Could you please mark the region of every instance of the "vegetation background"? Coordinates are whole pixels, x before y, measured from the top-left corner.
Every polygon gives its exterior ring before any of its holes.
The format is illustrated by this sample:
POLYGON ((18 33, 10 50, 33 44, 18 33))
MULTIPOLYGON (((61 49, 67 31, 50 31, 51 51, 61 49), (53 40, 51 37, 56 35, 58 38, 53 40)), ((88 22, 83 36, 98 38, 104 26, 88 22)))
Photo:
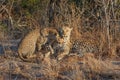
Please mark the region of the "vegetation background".
MULTIPOLYGON (((55 67, 59 67, 61 63, 53 63, 57 65, 55 66, 51 66, 55 68, 54 69, 49 66, 47 67, 47 71, 42 72, 47 75, 43 80, 47 79, 54 80, 61 80, 59 79, 67 80, 83 80, 83 79, 87 80, 93 79, 97 80, 102 78, 104 80, 110 76, 106 77, 104 76, 109 75, 113 75, 112 78, 117 80, 118 76, 114 78, 113 77, 114 72, 113 70, 113 74, 108 73, 110 74, 105 73, 108 71, 102 72, 103 67, 107 70, 109 66, 105 67, 104 66, 106 64, 106 60, 114 61, 113 60, 119 61, 120 59, 120 0, 0 0, 0 46, 4 46, 6 45, 5 43, 11 44, 12 40, 16 40, 12 42, 14 43, 20 39, 29 31, 39 26, 42 27, 60 27, 64 25, 68 25, 69 27, 73 27, 73 31, 71 37, 71 42, 72 42, 77 39, 83 39, 81 38, 89 39, 98 43, 100 51, 99 52, 96 56, 98 56, 96 58, 92 59, 94 57, 85 57, 86 60, 89 60, 84 62, 91 67, 83 67, 86 68, 81 71, 82 70, 78 70, 78 67, 81 65, 77 65, 77 67, 71 63, 72 64, 68 63, 71 61, 72 63, 72 59, 69 60, 67 64, 63 63, 65 66, 62 66, 64 69, 61 68, 59 69, 55 67), (70 74, 68 76, 68 73, 75 74, 69 79, 70 74), (102 67, 98 66, 97 62, 101 63, 98 65, 100 65, 104 64, 102 67), (86 69, 90 69, 87 72, 86 69), (71 70, 79 71, 75 72, 71 70), (82 75, 79 78, 78 75, 82 75), (51 74, 51 69, 53 74, 51 74), (47 73, 48 71, 49 75, 45 73, 47 73), (91 63, 94 62, 95 64, 91 63), (64 67, 66 66, 69 68, 64 67), (69 72, 64 72, 67 71, 69 72)), ((3 47, 4 51, 2 51, 2 48, 0 47, 1 52, 4 52, 6 56, 9 53, 13 55, 16 52, 12 51, 10 52, 11 47, 7 48, 8 50, 9 48, 8 52, 5 47, 3 47)), ((23 72, 18 71, 21 76, 24 77, 28 77, 28 73, 24 74, 24 69, 23 72)), ((14 80, 16 78, 19 78, 15 76, 18 75, 17 73, 13 73, 16 74, 16 75, 14 75, 10 72, 11 74, 9 75, 14 76, 14 80)), ((73 59, 73 62, 77 64, 77 62, 79 61, 76 57, 74 61, 73 59)), ((2 77, 6 76, 7 73, 9 73, 9 69, 6 71, 4 76, 1 74, 2 77)), ((17 49, 13 47, 12 47, 15 51, 17 49)), ((5 62, 1 63, 0 61, 1 66, 5 62)), ((29 77, 33 75, 32 73, 29 77)), ((20 64, 22 65, 23 64, 24 66, 24 63, 20 64)), ((3 59, 2 57, 1 60, 3 59)), ((51 65, 53 64, 48 64, 51 65)), ((24 79, 19 79, 22 80, 24 79)))

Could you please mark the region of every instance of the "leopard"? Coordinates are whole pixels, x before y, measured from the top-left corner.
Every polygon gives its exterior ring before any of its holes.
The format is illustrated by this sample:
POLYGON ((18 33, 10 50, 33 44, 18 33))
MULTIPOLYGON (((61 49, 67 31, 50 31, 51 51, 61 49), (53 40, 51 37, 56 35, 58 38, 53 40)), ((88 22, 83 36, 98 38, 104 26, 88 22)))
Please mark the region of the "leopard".
POLYGON ((73 28, 65 26, 62 27, 61 26, 58 30, 59 34, 60 35, 56 36, 56 40, 51 44, 52 47, 54 52, 53 55, 58 61, 63 59, 65 56, 69 54, 71 44, 70 40, 71 32, 73 28))
POLYGON ((22 59, 24 61, 30 62, 32 60, 30 59, 36 57, 36 55, 34 53, 36 48, 36 44, 38 40, 38 39, 40 36, 40 29, 36 29, 34 30, 33 30, 26 34, 22 40, 20 42, 18 46, 18 54, 21 60, 22 59))
MULTIPOLYGON (((38 51, 42 51, 44 56, 47 56, 45 55, 49 53, 52 54, 53 54, 54 51, 53 50, 51 46, 51 45, 55 40, 57 36, 59 36, 57 29, 53 27, 47 27, 42 30, 41 31, 42 36, 44 37, 44 42, 45 40, 44 44, 41 45, 41 43, 37 42, 37 45, 38 51)), ((50 56, 51 55, 49 55, 49 56, 50 56)))
MULTIPOLYGON (((37 50, 40 51, 42 47, 42 45, 48 43, 46 42, 50 41, 49 37, 50 33, 54 33, 52 34, 57 35, 58 33, 56 30, 56 29, 48 27, 44 27, 46 28, 42 28, 40 32, 40 36, 41 35, 38 39, 37 44, 37 50)), ((48 46, 47 45, 47 47, 48 47, 48 46)))
POLYGON ((99 54, 99 43, 96 41, 88 39, 82 38, 75 40, 72 42, 72 46, 70 50, 70 55, 76 55, 80 57, 84 57, 85 54, 89 53, 93 53, 95 56, 98 52, 99 54))
MULTIPOLYGON (((47 43, 49 39, 48 36, 50 33, 50 32, 56 35, 59 33, 55 30, 57 29, 46 27, 48 28, 38 28, 34 30, 33 30, 27 34, 25 36, 21 41, 19 44, 18 51, 19 56, 22 60, 28 62, 32 62, 36 60, 32 58, 34 58, 38 57, 36 53, 42 53, 40 52, 42 48, 43 50, 43 48, 41 47, 47 43)), ((50 51, 45 53, 53 53, 52 49, 48 46, 50 49, 48 50, 50 51)))

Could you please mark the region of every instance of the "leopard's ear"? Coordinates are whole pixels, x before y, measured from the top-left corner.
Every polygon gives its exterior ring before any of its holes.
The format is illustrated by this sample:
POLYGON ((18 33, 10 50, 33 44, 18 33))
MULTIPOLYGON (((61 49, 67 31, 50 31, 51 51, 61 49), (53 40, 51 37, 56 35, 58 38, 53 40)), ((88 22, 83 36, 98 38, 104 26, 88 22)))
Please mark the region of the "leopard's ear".
POLYGON ((73 30, 73 27, 70 27, 70 30, 73 30))

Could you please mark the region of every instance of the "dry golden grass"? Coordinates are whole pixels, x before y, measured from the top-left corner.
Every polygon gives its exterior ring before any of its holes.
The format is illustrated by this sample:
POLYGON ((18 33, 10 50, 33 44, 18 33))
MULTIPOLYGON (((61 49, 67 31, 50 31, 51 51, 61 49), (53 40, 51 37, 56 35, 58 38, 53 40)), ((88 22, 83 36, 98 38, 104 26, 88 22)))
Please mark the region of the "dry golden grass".
MULTIPOLYGON (((120 60, 120 56, 119 54, 120 50, 120 46, 119 41, 115 43, 116 44, 110 47, 112 48, 108 49, 107 47, 108 47, 105 35, 101 32, 97 32, 94 36, 94 33, 87 32, 81 35, 78 30, 79 29, 75 27, 74 29, 73 27, 73 32, 71 36, 73 39, 73 40, 78 39, 80 39, 84 38, 87 42, 88 39, 90 39, 92 44, 92 40, 96 41, 96 44, 100 44, 99 46, 101 50, 101 53, 97 53, 97 57, 98 55, 97 59, 95 54, 95 56, 91 53, 87 53, 84 57, 80 58, 79 56, 75 55, 67 56, 63 59, 60 61, 55 60, 57 59, 52 59, 48 57, 45 58, 41 60, 41 59, 38 60, 39 64, 35 63, 31 63, 23 62, 16 56, 12 55, 8 57, 1 56, 0 59, 0 79, 3 80, 11 79, 25 80, 64 80, 95 80, 93 79, 99 80, 104 79, 102 80, 109 79, 118 80, 120 79, 119 74, 120 76, 120 66, 118 62, 118 65, 112 63, 114 59, 115 60, 119 61, 120 60), (74 35, 76 35, 75 37, 74 39, 74 35)), ((17 53, 10 51, 11 54, 17 54, 17 53)), ((7 51, 7 55, 9 55, 7 51)), ((3 40, 4 42, 4 39, 3 40)), ((9 40, 8 41, 9 43, 9 40)))
POLYGON ((78 30, 80 30, 75 26, 74 26, 72 31, 71 34, 71 41, 74 41, 82 37, 82 36, 78 30))
MULTIPOLYGON (((78 30, 79 29, 75 27, 74 29, 73 27, 73 32, 71 36, 73 39, 73 40, 78 39, 82 39, 83 37, 86 41, 89 39, 90 39, 92 44, 92 40, 97 41, 95 42, 97 45, 98 43, 101 50, 101 53, 97 53, 97 57, 98 55, 97 59, 95 54, 95 56, 91 53, 87 53, 84 57, 80 58, 79 56, 75 55, 67 56, 63 59, 59 61, 55 60, 57 59, 52 59, 48 57, 45 58, 41 60, 41 59, 38 60, 39 64, 35 63, 31 63, 23 62, 16 56, 12 55, 8 57, 1 56, 0 59, 0 79, 3 80, 9 79, 28 80, 32 79, 33 80, 95 80, 93 79, 99 80, 104 79, 102 80, 109 79, 118 80, 120 79, 119 74, 120 76, 120 67, 119 62, 117 66, 117 64, 112 64, 113 60, 119 61, 120 60, 120 56, 119 54, 120 50, 120 46, 119 41, 115 43, 116 44, 110 47, 112 48, 108 49, 107 47, 108 47, 106 39, 105 40, 106 36, 101 32, 97 32, 94 36, 94 33, 87 32, 81 35, 78 30), (74 39, 74 35, 76 35, 75 37, 74 39)), ((17 53, 10 51, 11 54, 17 54, 17 53)), ((7 53, 6 51, 7 55, 10 55, 7 53)), ((4 39, 3 40, 4 42, 4 39)))
MULTIPOLYGON (((73 30, 71 36, 71 42, 77 39, 84 39, 87 41, 89 40, 90 43, 94 43, 98 44, 99 50, 100 48, 100 53, 98 53, 95 55, 91 54, 93 53, 88 53, 83 56, 85 57, 80 58, 79 56, 75 55, 67 56, 63 59, 60 61, 55 60, 57 59, 52 59, 48 57, 43 58, 45 59, 40 59, 36 60, 36 63, 30 63, 21 61, 18 57, 16 52, 8 51, 10 52, 5 51, 5 55, 9 55, 9 53, 13 54, 9 56, 0 56, 0 80, 46 80, 111 80, 120 80, 120 61, 120 47, 119 30, 114 37, 113 34, 109 35, 107 33, 105 24, 100 23, 97 25, 95 25, 96 28, 89 31, 90 30, 84 27, 87 27, 82 25, 83 23, 87 18, 83 20, 81 20, 81 16, 80 12, 81 12, 74 4, 70 5, 64 4, 68 6, 61 6, 61 12, 62 16, 56 15, 54 16, 54 20, 53 24, 54 26, 51 25, 50 27, 54 27, 55 29, 66 24, 70 27, 73 27, 73 30), (107 39, 108 35, 111 38, 107 39), (101 28, 98 26, 102 25, 101 28), (110 43, 110 47, 109 49, 109 45, 110 43), (115 62, 112 60, 116 60, 115 62), (116 37, 115 39, 113 38, 116 37), (97 55, 97 59, 96 57, 97 55)), ((25 23, 29 24, 27 25, 29 26, 23 27, 24 26, 21 27, 17 26, 20 31, 23 31, 25 27, 25 29, 25 32, 26 30, 35 28, 35 26, 39 26, 39 23, 35 21, 30 19, 27 20, 26 18, 25 23), (27 27, 29 28, 26 29, 26 27, 27 27)), ((7 40, 9 41, 6 36, 5 33, 0 31, 0 40, 4 41, 7 40)), ((46 23, 47 23, 47 17, 46 15, 42 15, 45 16, 46 21, 42 21, 46 23)), ((50 24, 45 24, 44 23, 45 27, 49 25, 50 24)), ((115 27, 113 26, 112 26, 111 29, 115 27)), ((37 15, 38 19, 39 21, 39 17, 37 15)), ((4 44, 2 41, 1 43, 4 45, 4 44)), ((87 28, 92 28, 90 27, 89 27, 87 28)))
POLYGON ((56 59, 51 59, 48 57, 45 58, 42 62, 38 64, 36 63, 32 63, 22 62, 18 59, 19 60, 14 60, 1 58, 0 65, 0 70, 2 74, 1 75, 0 74, 1 78, 3 80, 2 77, 8 77, 9 80, 11 75, 11 79, 15 79, 15 78, 19 80, 30 80, 28 79, 36 80, 34 79, 41 80, 86 80, 95 79, 100 80, 105 78, 110 79, 120 79, 119 74, 120 76, 120 65, 115 65, 111 63, 112 62, 107 60, 105 61, 104 61, 94 58, 94 55, 92 53, 88 53, 82 58, 81 58, 76 55, 72 56, 68 56, 60 61, 54 60, 56 59), (105 76, 107 77, 104 77, 105 76), (112 77, 109 77, 110 76, 112 77))

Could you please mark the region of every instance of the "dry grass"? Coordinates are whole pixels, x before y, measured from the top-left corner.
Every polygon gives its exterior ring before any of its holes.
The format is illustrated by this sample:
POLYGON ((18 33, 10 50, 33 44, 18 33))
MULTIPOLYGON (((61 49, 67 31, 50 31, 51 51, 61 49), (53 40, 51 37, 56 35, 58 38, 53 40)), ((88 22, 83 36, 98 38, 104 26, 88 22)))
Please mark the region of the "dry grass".
MULTIPOLYGON (((42 62, 38 64, 36 63, 32 63, 22 62, 18 60, 12 60, 1 58, 0 65, 1 78, 4 77, 4 78, 8 77, 8 79, 10 79, 24 80, 22 79, 27 80, 31 79, 34 80, 67 80, 86 80, 95 79, 99 80, 104 79, 102 80, 109 79, 120 79, 119 74, 120 76, 120 67, 119 65, 115 65, 111 63, 112 62, 107 60, 105 61, 100 60, 96 59, 95 59, 93 54, 89 53, 90 54, 87 54, 82 58, 79 57, 74 55, 75 56, 69 56, 60 61, 54 60, 56 59, 45 58, 42 62)), ((2 80, 4 80, 3 78, 2 80)))
MULTIPOLYGON (((17 51, 12 51, 9 47, 13 45, 10 41, 9 36, 11 38, 11 33, 12 33, 11 30, 7 32, 9 29, 6 30, 6 33, 4 31, 1 27, 1 24, 0 27, 0 47, 3 46, 3 47, 7 45, 8 49, 3 48, 5 55, 2 56, 1 54, 0 58, 0 80, 51 80, 120 80, 120 35, 119 28, 120 30, 119 24, 113 25, 109 24, 111 28, 109 31, 110 33, 108 34, 107 28, 105 23, 99 22, 100 23, 94 22, 94 24, 98 24, 92 27, 86 23, 91 24, 92 20, 88 18, 83 17, 84 13, 84 7, 82 11, 81 10, 73 4, 67 4, 67 0, 65 0, 66 2, 60 4, 60 11, 57 12, 59 13, 54 13, 54 19, 53 23, 49 24, 45 9, 44 9, 43 13, 45 13, 46 14, 42 15, 44 19, 41 19, 41 22, 37 22, 36 20, 40 21, 40 17, 36 16, 35 17, 36 21, 30 17, 23 21, 23 22, 27 24, 25 25, 19 22, 13 20, 15 24, 12 25, 15 27, 12 31, 16 31, 15 33, 16 35, 18 31, 20 31, 20 34, 22 34, 26 33, 29 29, 33 29, 40 24, 41 24, 42 29, 45 25, 45 27, 49 26, 50 27, 58 28, 62 26, 66 25, 73 28, 73 30, 71 34, 71 42, 78 39, 84 39, 86 42, 89 41, 89 43, 94 43, 98 45, 99 49, 99 53, 96 53, 96 56, 91 53, 87 53, 84 57, 80 58, 79 56, 75 55, 67 56, 63 59, 60 61, 55 60, 57 59, 52 59, 48 57, 46 57, 42 60, 40 59, 36 60, 36 63, 30 63, 21 61, 18 57, 17 51), (91 22, 84 23, 86 22, 86 20, 91 22), (112 29, 114 33, 115 32, 113 35, 112 31, 112 29), (6 34, 7 33, 10 35, 6 35, 6 34), (10 32, 10 34, 8 32, 10 32)), ((108 15, 103 16, 101 15, 99 16, 102 18, 103 22, 106 22, 110 20, 108 20, 103 18, 108 15)), ((13 43, 19 44, 18 43, 19 41, 16 43, 17 40, 13 41, 13 43)), ((93 13, 95 11, 89 13, 95 16, 93 13)), ((21 35, 18 35, 16 36, 20 38, 21 38, 21 35)), ((91 17, 92 16, 87 16, 87 13, 86 15, 87 17, 91 17)), ((57 8, 53 8, 57 11, 57 8)), ((13 39, 14 34, 13 36, 12 34, 12 38, 13 39)), ((19 20, 22 22, 22 19, 19 20)), ((36 14, 39 15, 39 13, 36 14)), ((103 12, 104 14, 104 9, 103 12)))
MULTIPOLYGON (((54 59, 49 59, 51 58, 47 57, 42 61, 40 60, 39 64, 35 63, 31 63, 23 62, 18 58, 17 57, 19 56, 12 55, 8 57, 1 56, 0 61, 0 79, 3 80, 11 79, 12 80, 50 80, 104 80, 108 79, 118 80, 120 79, 119 74, 120 76, 120 67, 119 63, 118 65, 112 63, 112 60, 115 60, 117 54, 117 59, 119 62, 120 56, 119 57, 120 48, 119 41, 113 46, 109 49, 108 48, 107 42, 105 36, 102 32, 97 32, 95 36, 92 32, 87 32, 81 35, 79 32, 77 27, 75 27, 71 36, 74 40, 73 41, 76 39, 80 39, 84 38, 87 42, 87 39, 90 39, 92 43, 92 41, 96 41, 97 45, 98 43, 101 50, 101 53, 97 53, 98 58, 94 58, 96 57, 91 53, 86 54, 85 56, 81 58, 75 55, 73 56, 68 56, 63 59, 64 60, 58 61, 54 59), (74 39, 74 35, 76 35, 75 37, 74 39), (103 57, 104 59, 104 60, 102 59, 103 57), (100 34, 100 38, 99 36, 100 34)), ((12 52, 9 53, 13 54, 17 54, 18 53, 12 52)), ((7 55, 9 54, 6 51, 7 55)))

